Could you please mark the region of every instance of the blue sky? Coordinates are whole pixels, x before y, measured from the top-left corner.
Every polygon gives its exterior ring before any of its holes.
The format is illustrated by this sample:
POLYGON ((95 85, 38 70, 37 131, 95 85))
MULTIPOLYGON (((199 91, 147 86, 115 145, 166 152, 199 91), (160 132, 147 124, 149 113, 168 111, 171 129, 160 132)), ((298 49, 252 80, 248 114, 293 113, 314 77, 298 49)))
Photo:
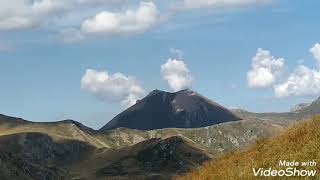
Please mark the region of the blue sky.
MULTIPOLYGON (((0 98, 0 113, 37 121, 48 121, 66 119, 73 119, 95 128, 101 127, 127 106, 121 103, 130 97, 139 98, 155 88, 170 91, 189 87, 198 92, 227 107, 240 107, 247 110, 259 112, 274 111, 287 111, 297 103, 311 101, 320 95, 317 75, 318 71, 317 61, 310 49, 320 42, 319 35, 320 24, 318 22, 320 2, 315 0, 302 1, 296 0, 274 0, 270 2, 235 4, 223 4, 224 0, 218 0, 222 5, 199 4, 197 8, 188 7, 175 9, 168 1, 157 1, 151 2, 158 10, 154 18, 141 21, 134 19, 133 25, 127 22, 133 18, 120 15, 128 9, 137 10, 141 2, 121 2, 96 6, 91 4, 85 11, 82 4, 70 5, 70 9, 41 13, 35 17, 30 15, 29 20, 37 20, 38 24, 15 26, 9 23, 19 23, 20 21, 11 21, 10 17, 20 17, 20 14, 10 13, 0 20, 0 81, 1 85, 0 98), (252 64, 258 48, 270 53, 274 58, 272 62, 278 62, 279 58, 283 58, 285 63, 284 73, 278 77, 277 70, 272 70, 273 66, 268 66, 275 79, 262 87, 257 85, 249 86, 247 74, 252 68, 252 64), (93 18, 101 12, 114 12, 120 19, 128 18, 111 29, 96 29, 82 26, 86 20, 90 20, 92 26, 99 27, 108 16, 102 16, 102 23, 93 18), (115 81, 101 83, 89 81, 99 76, 116 78, 114 72, 123 75, 125 85, 120 94, 113 94, 115 90, 112 86, 115 81), (306 83, 296 82, 293 89, 285 88, 281 95, 275 93, 275 86, 284 87, 301 76, 305 77, 306 83), (179 85, 175 89, 170 85, 172 74, 172 69, 181 71, 177 79, 179 85), (306 73, 295 73, 303 61, 306 71, 316 74, 309 79, 306 73), (84 88, 82 79, 88 69, 94 70, 84 88), (183 55, 171 52, 172 48, 182 51, 183 55), (71 43, 65 36, 75 36, 71 43), (136 86, 139 90, 131 90, 136 86)), ((6 13, 6 7, 0 6, 0 17, 6 13)), ((240 2, 246 0, 230 0, 229 2, 240 2)), ((24 8, 29 8, 27 3, 24 8)))

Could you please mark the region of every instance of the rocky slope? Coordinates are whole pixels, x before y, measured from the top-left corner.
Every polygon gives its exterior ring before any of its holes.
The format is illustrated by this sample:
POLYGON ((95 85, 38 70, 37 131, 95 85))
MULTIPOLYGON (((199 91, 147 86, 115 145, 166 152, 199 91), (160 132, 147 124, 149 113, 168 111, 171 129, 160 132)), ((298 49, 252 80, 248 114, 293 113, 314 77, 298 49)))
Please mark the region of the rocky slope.
POLYGON ((20 133, 18 134, 8 135, 0 137, 0 176, 2 180, 36 180, 89 179, 161 179, 169 179, 173 176, 180 174, 197 167, 205 161, 211 159, 211 155, 197 146, 196 144, 189 142, 181 137, 177 136, 166 139, 151 139, 132 146, 117 149, 97 148, 84 142, 71 140, 62 140, 56 141, 47 135, 39 133, 20 133))
POLYGON ((303 118, 307 118, 311 116, 318 115, 320 114, 320 98, 319 98, 314 101, 310 103, 305 103, 305 106, 300 108, 301 109, 296 110, 294 113, 303 118))
POLYGON ((311 105, 311 103, 301 103, 296 105, 290 109, 290 112, 297 112, 311 105))
POLYGON ((9 179, 7 180, 17 179, 52 180, 64 179, 68 172, 67 169, 72 163, 75 163, 82 158, 86 154, 92 151, 95 148, 84 142, 71 140, 66 140, 58 142, 53 140, 52 138, 45 134, 37 133, 22 133, 3 136, 0 137, 0 167, 1 165, 0 175, 1 179, 9 179))
POLYGON ((320 117, 316 116, 308 120, 300 122, 289 128, 278 136, 268 139, 261 140, 249 147, 245 150, 239 151, 222 156, 218 159, 207 163, 202 167, 182 177, 176 179, 183 180, 196 180, 219 179, 246 180, 269 179, 289 180, 294 179, 320 179, 319 168, 318 164, 309 166, 302 165, 302 162, 310 161, 319 162, 320 158, 319 147, 320 149, 320 117), (300 172, 291 177, 289 172, 284 176, 278 174, 276 177, 257 177, 253 175, 253 168, 257 169, 260 168, 269 168, 279 170, 285 170, 288 168, 295 168, 299 170, 303 170, 316 171, 314 176, 308 173, 309 177, 304 175, 299 176, 300 172), (288 162, 298 162, 298 165, 279 166, 279 162, 284 160, 288 162))
POLYGON ((139 101, 133 106, 118 115, 102 128, 101 131, 105 131, 122 127, 126 128, 142 130, 149 130, 167 128, 193 128, 204 127, 226 122, 235 121, 239 120, 239 118, 227 109, 191 90, 183 90, 175 93, 171 93, 157 90, 155 90, 143 99, 139 101))
POLYGON ((86 127, 79 128, 83 125, 74 121, 64 121, 49 123, 38 123, 26 121, 22 124, 17 123, 14 120, 11 124, 7 119, 6 123, 2 122, 0 126, 0 135, 6 135, 30 132, 35 132, 47 134, 55 140, 71 140, 82 141, 98 148, 116 148, 129 146, 154 138, 168 138, 168 137, 180 135, 193 141, 209 149, 213 152, 218 153, 231 149, 240 148, 254 141, 259 138, 268 137, 282 129, 282 127, 267 121, 253 120, 242 120, 215 125, 202 128, 193 128, 189 129, 183 128, 172 128, 153 130, 139 130, 120 128, 103 132, 96 132, 93 130, 89 129, 89 132, 86 127))
POLYGON ((230 122, 206 127, 202 128, 196 128, 188 129, 180 128, 162 129, 158 130, 142 131, 122 128, 109 131, 105 133, 97 135, 99 139, 103 140, 105 142, 109 142, 109 145, 113 147, 121 147, 128 146, 153 138, 166 138, 178 135, 190 140, 208 149, 212 153, 216 155, 232 150, 241 148, 249 144, 254 142, 258 139, 270 137, 279 132, 283 129, 283 127, 272 123, 267 121, 255 120, 239 120, 241 121, 230 122))
POLYGON ((195 144, 178 136, 174 136, 166 139, 152 139, 130 146, 115 150, 113 149, 105 150, 101 150, 94 153, 86 159, 72 168, 69 178, 72 179, 125 179, 170 179, 175 175, 187 172, 188 170, 196 168, 204 162, 211 159, 211 155, 205 151, 201 149, 195 144))

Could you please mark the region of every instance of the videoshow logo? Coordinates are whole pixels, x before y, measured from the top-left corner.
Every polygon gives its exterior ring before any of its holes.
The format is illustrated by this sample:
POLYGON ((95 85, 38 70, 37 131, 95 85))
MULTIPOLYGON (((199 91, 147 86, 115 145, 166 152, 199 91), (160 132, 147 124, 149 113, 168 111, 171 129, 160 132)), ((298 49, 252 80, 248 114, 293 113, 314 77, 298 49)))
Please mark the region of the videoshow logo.
POLYGON ((317 168, 317 162, 313 160, 312 161, 308 161, 302 162, 292 161, 280 160, 278 164, 279 168, 277 169, 269 167, 270 168, 253 168, 253 175, 257 177, 257 176, 264 177, 310 177, 314 177, 317 173, 316 166, 317 168), (310 167, 314 167, 314 169, 310 169, 310 167))

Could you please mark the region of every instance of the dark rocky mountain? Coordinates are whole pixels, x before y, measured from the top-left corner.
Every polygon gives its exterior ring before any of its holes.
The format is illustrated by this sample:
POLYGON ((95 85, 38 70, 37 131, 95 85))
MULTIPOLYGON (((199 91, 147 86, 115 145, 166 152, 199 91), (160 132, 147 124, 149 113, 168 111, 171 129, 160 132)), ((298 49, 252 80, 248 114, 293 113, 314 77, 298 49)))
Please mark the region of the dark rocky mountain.
POLYGON ((167 128, 193 128, 204 127, 226 122, 235 121, 241 119, 222 106, 195 92, 190 90, 183 90, 175 93, 171 93, 158 90, 154 90, 143 99, 139 101, 134 105, 118 115, 102 128, 101 131, 105 131, 122 127, 126 128, 142 130, 149 130, 167 128))

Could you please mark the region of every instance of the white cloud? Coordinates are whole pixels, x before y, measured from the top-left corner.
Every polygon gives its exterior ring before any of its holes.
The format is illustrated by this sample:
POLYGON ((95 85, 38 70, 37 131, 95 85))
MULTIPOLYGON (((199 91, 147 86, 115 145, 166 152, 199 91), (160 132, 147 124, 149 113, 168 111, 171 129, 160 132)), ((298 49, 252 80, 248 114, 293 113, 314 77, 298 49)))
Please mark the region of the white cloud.
POLYGON ((0 30, 13 30, 30 28, 39 26, 44 24, 48 24, 53 25, 52 23, 56 18, 63 19, 63 13, 70 13, 74 11, 81 11, 85 8, 88 8, 89 5, 94 5, 98 6, 102 3, 107 4, 118 2, 122 2, 123 0, 69 0, 12 0, 8 1, 0 0, 0 30))
POLYGON ((85 33, 103 34, 108 35, 118 34, 122 34, 141 33, 146 31, 153 27, 160 19, 159 11, 156 6, 153 2, 141 2, 139 7, 134 10, 127 10, 121 13, 115 13, 107 11, 104 11, 97 14, 92 18, 88 19, 83 22, 81 26, 81 30, 85 33))
POLYGON ((173 59, 169 59, 165 64, 161 65, 161 74, 163 79, 167 82, 170 89, 174 91, 178 91, 183 89, 190 88, 194 79, 189 70, 186 64, 181 60, 173 59))
POLYGON ((320 68, 320 44, 318 43, 317 42, 314 46, 314 47, 311 48, 310 51, 313 55, 317 62, 318 67, 320 68))
POLYGON ((34 27, 39 25, 46 20, 50 13, 59 8, 62 8, 63 2, 62 0, 42 0, 36 1, 16 0, 12 0, 8 1, 0 1, 0 30, 9 30, 22 29, 34 27))
POLYGON ((9 17, 0 21, 0 30, 8 30, 19 29, 30 28, 36 25, 39 22, 34 19, 26 17, 21 17, 18 16, 14 17, 9 17))
POLYGON ((120 102, 124 106, 128 107, 134 105, 137 100, 141 99, 144 95, 145 91, 142 87, 136 80, 136 79, 130 76, 126 76, 121 73, 110 74, 107 72, 101 72, 91 69, 87 69, 85 74, 81 80, 81 88, 89 92, 98 98, 102 100, 107 101, 120 102))
POLYGON ((295 96, 310 95, 319 95, 320 93, 320 71, 316 70, 313 70, 303 65, 299 65, 296 69, 289 77, 286 81, 280 84, 274 86, 274 90, 276 97, 282 98, 283 97, 295 96))
POLYGON ((34 1, 31 5, 31 9, 36 13, 48 13, 56 11, 59 11, 69 7, 73 3, 75 3, 71 1, 59 0, 41 0, 39 1, 34 1))
POLYGON ((200 8, 209 6, 228 7, 243 5, 259 4, 272 0, 180 0, 173 3, 166 1, 160 3, 160 1, 146 0, 139 1, 140 5, 136 9, 128 8, 138 1, 116 0, 9 0, 11 1, 0 0, 0 31, 5 31, 20 30, 32 28, 46 27, 59 32, 63 32, 68 31, 70 38, 64 36, 65 42, 74 42, 80 39, 84 39, 89 34, 118 35, 143 33, 164 22, 177 13, 175 9, 170 9, 170 5, 189 9, 192 8, 200 8), (77 29, 74 35, 67 29, 77 29), (119 9, 125 9, 120 12, 119 9), (155 3, 159 4, 159 8, 155 3))
POLYGON ((270 51, 259 48, 255 56, 252 60, 252 68, 247 74, 247 79, 249 87, 254 88, 263 88, 268 87, 272 85, 278 81, 278 80, 284 72, 286 68, 286 66, 283 58, 279 58, 277 59, 272 56, 270 51))
POLYGON ((301 64, 297 67, 293 73, 291 73, 287 80, 280 84, 275 85, 274 88, 274 92, 276 96, 280 98, 285 97, 293 96, 314 95, 319 95, 320 93, 320 43, 316 43, 310 50, 310 51, 313 55, 317 63, 318 67, 318 69, 312 69, 301 64))
POLYGON ((181 2, 175 3, 174 7, 178 9, 192 9, 209 7, 220 8, 220 7, 224 8, 229 7, 233 7, 246 6, 257 5, 262 4, 269 3, 273 0, 184 0, 181 2))

